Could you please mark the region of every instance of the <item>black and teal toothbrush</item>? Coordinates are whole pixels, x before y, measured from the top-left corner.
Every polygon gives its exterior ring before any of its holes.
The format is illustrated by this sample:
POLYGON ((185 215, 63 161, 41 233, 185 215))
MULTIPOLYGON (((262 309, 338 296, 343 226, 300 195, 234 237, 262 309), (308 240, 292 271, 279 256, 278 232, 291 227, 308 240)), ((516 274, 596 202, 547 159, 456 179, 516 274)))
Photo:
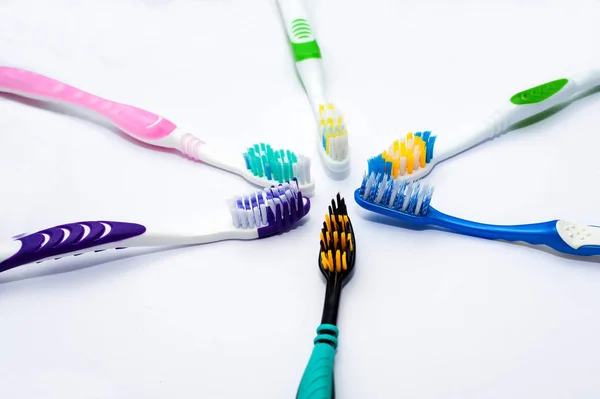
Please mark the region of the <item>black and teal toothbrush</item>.
POLYGON ((335 354, 338 342, 337 338, 339 330, 336 325, 342 287, 348 282, 352 275, 356 254, 355 238, 353 228, 347 212, 345 201, 338 192, 336 199, 332 200, 321 231, 320 240, 319 266, 321 273, 326 277, 326 290, 321 324, 317 329, 317 335, 314 341, 315 345, 299 386, 296 399, 335 399, 334 375, 333 371, 335 354))

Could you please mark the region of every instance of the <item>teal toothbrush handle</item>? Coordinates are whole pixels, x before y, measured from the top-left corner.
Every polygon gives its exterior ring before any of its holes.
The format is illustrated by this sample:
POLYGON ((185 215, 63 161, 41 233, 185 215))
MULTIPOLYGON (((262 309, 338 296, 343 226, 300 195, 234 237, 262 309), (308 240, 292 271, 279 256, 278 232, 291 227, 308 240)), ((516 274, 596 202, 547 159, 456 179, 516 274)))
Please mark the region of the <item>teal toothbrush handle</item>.
POLYGON ((296 398, 299 399, 330 399, 334 398, 334 386, 333 381, 334 361, 337 345, 337 336, 339 331, 336 326, 329 324, 322 324, 317 329, 317 336, 314 340, 315 345, 309 361, 302 377, 296 398))

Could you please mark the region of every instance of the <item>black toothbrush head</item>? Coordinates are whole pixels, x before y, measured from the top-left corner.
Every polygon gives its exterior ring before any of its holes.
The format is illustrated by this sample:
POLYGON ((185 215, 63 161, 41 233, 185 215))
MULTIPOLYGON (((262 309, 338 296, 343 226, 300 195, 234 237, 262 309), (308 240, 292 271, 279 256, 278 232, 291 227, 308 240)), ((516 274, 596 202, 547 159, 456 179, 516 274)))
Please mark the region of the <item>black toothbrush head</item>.
POLYGON ((332 200, 324 221, 320 236, 320 242, 319 265, 322 273, 329 282, 335 280, 339 283, 348 281, 352 274, 354 267, 356 255, 356 245, 354 232, 351 221, 348 215, 345 199, 338 193, 335 199, 332 200))

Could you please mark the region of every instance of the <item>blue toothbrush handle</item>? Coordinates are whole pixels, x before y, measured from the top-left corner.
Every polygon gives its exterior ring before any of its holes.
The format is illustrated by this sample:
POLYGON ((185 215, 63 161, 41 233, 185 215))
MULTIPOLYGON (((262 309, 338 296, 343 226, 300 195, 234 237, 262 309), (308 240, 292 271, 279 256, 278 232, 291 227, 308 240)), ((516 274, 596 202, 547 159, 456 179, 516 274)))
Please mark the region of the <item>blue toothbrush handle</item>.
POLYGON ((600 255, 600 227, 583 225, 561 220, 555 220, 541 223, 518 225, 495 225, 473 222, 444 214, 430 207, 427 217, 431 220, 435 220, 435 224, 455 231, 462 234, 496 240, 504 240, 514 242, 524 242, 536 245, 546 245, 559 252, 571 255, 586 256, 600 255))
POLYGON ((333 379, 334 361, 337 345, 337 336, 339 331, 336 326, 329 324, 322 324, 317 329, 317 336, 314 340, 315 345, 308 363, 301 380, 296 399, 330 399, 334 398, 334 386, 333 379))

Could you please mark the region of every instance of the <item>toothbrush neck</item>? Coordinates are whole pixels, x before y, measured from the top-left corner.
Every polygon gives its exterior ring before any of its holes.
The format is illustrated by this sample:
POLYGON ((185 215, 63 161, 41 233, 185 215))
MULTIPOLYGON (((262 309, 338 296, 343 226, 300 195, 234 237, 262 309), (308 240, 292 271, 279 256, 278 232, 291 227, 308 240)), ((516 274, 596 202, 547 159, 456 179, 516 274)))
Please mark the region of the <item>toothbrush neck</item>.
POLYGON ((316 117, 318 118, 318 113, 319 105, 327 103, 327 95, 325 87, 325 81, 323 68, 321 59, 311 58, 296 63, 297 69, 306 92, 316 117))
POLYGON ((338 275, 334 275, 331 279, 327 281, 323 312, 322 317, 321 324, 327 324, 336 325, 337 321, 338 312, 342 286, 342 281, 338 277, 338 275))

